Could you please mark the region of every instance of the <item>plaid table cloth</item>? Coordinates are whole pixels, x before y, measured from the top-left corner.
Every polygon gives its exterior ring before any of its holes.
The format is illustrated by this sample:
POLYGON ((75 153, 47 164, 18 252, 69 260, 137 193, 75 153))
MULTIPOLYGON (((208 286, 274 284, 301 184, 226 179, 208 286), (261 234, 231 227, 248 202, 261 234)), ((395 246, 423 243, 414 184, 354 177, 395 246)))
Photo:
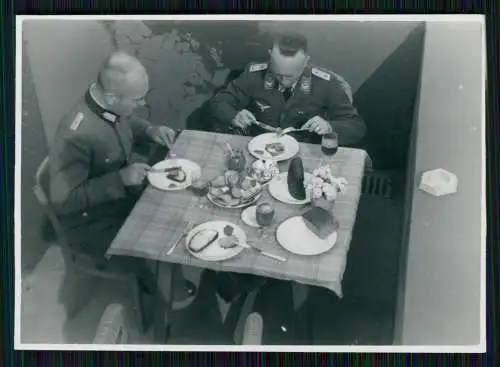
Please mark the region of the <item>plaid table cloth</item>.
MULTIPOLYGON (((362 180, 365 164, 369 159, 365 151, 357 149, 340 148, 334 157, 328 157, 333 175, 345 177, 348 181, 347 191, 336 200, 333 211, 339 223, 338 238, 334 247, 325 254, 314 256, 301 256, 290 253, 279 245, 275 237, 276 227, 287 218, 303 213, 309 205, 288 205, 277 201, 271 196, 266 188, 258 202, 271 201, 275 209, 275 219, 272 226, 266 229, 262 238, 258 229, 249 227, 241 219, 242 209, 228 209, 220 208, 210 203, 206 197, 197 197, 189 189, 178 191, 163 191, 150 186, 145 191, 114 240, 108 251, 108 255, 134 256, 164 262, 207 268, 212 270, 254 274, 328 288, 342 298, 342 289, 341 285, 361 191, 362 180), (266 251, 287 258, 285 263, 264 256, 253 250, 243 250, 237 257, 221 262, 209 262, 196 259, 189 254, 182 242, 185 234, 196 225, 212 220, 226 220, 240 226, 245 231, 249 243, 257 245, 266 251), (167 255, 168 250, 178 242, 173 254, 167 255)), ((224 151, 222 145, 227 142, 234 148, 244 148, 248 164, 253 161, 246 148, 250 137, 194 131, 184 131, 179 137, 171 152, 175 157, 188 159, 200 165, 202 172, 202 179, 211 179, 225 171, 224 151)), ((303 161, 305 171, 310 172, 319 166, 322 158, 319 145, 300 144, 300 156, 303 161)), ((280 172, 288 171, 289 161, 279 164, 280 172)))

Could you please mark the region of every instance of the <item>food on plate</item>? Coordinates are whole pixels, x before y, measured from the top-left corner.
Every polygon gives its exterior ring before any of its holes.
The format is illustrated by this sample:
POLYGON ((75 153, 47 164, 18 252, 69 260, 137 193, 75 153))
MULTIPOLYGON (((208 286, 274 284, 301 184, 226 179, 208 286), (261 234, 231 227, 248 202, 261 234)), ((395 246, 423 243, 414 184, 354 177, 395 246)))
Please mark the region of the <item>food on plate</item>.
POLYGON ((265 149, 265 150, 273 156, 276 156, 282 154, 285 150, 285 148, 283 144, 279 142, 274 142, 272 143, 266 144, 265 149))
POLYGON ((290 164, 287 176, 288 191, 292 197, 298 200, 304 200, 306 197, 306 193, 304 183, 304 178, 305 178, 303 165, 302 161, 300 157, 296 157, 292 159, 290 164))
POLYGON ((212 187, 222 187, 226 185, 226 177, 221 175, 212 180, 210 184, 211 184, 212 187))
POLYGON ((209 191, 211 195, 215 197, 219 197, 223 195, 223 191, 220 189, 222 188, 212 187, 209 191))
POLYGON ((182 168, 183 167, 173 167, 165 169, 166 175, 167 178, 174 181, 179 182, 177 183, 182 183, 186 181, 187 176, 185 172, 182 168))
POLYGON ((223 202, 224 202, 228 204, 232 201, 233 198, 232 197, 230 194, 224 194, 219 197, 223 202))
POLYGON ((223 230, 224 234, 227 236, 231 236, 233 234, 234 230, 234 228, 232 226, 228 225, 226 225, 223 230))
POLYGON ((227 207, 236 207, 251 201, 260 192, 262 188, 255 179, 246 176, 233 170, 226 171, 223 176, 216 177, 210 184, 209 195, 219 203, 227 207), (223 177, 225 184, 219 186, 222 180, 223 177))
POLYGON ((202 229, 194 234, 191 238, 189 242, 188 246, 190 250, 196 253, 200 252, 206 248, 216 240, 218 239, 219 235, 218 231, 213 229, 202 229))
POLYGON ((254 150, 254 153, 259 155, 263 155, 265 152, 266 151, 260 150, 254 150))
POLYGON ((225 249, 230 249, 238 246, 238 240, 235 236, 229 235, 228 237, 224 237, 219 240, 218 242, 219 246, 225 249))
POLYGON ((231 170, 230 170, 225 173, 225 181, 226 185, 233 186, 239 185, 238 184, 240 180, 240 175, 237 171, 231 170))
POLYGON ((177 185, 173 183, 172 183, 168 185, 168 188, 172 189, 177 187, 177 185))
POLYGON ((337 230, 337 223, 335 219, 331 213, 325 209, 321 207, 313 207, 302 215, 306 227, 323 240, 327 238, 334 232, 337 230))

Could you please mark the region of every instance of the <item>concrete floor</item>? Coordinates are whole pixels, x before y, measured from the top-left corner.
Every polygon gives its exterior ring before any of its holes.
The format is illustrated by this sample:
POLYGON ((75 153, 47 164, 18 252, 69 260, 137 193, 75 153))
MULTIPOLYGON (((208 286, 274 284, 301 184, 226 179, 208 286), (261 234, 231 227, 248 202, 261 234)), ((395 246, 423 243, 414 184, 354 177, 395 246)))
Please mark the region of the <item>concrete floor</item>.
MULTIPOLYGON (((314 289, 308 299, 313 304, 312 331, 315 344, 330 345, 363 344, 372 345, 391 344, 394 313, 395 292, 398 273, 397 264, 399 255, 400 233, 402 213, 402 203, 400 199, 387 200, 375 197, 364 196, 360 204, 357 222, 348 259, 348 266, 344 279, 344 299, 340 300, 330 292, 322 289, 314 289)), ((110 281, 91 282, 86 305, 73 321, 67 322, 65 308, 59 297, 64 277, 64 265, 62 255, 58 246, 52 245, 32 272, 25 275, 22 281, 22 309, 21 338, 23 343, 73 343, 84 344, 92 342, 101 316, 107 305, 117 302, 131 307, 132 302, 129 290, 126 285, 110 281)), ((132 342, 139 344, 149 344, 152 340, 151 332, 142 335, 134 328, 131 332, 132 342)), ((271 292, 261 302, 271 305, 284 302, 277 292, 271 292)), ((192 268, 185 270, 185 277, 198 284, 201 270, 192 268)), ((269 344, 279 343, 281 337, 270 330, 269 344)), ((184 329, 191 323, 200 323, 199 319, 181 321, 184 329)), ((211 330, 200 332, 209 338, 211 330)), ((301 318, 300 311, 298 315, 290 315, 289 318, 301 318)), ((273 317, 273 310, 269 310, 268 319, 273 317)), ((195 329, 198 334, 200 325, 196 325, 195 329)), ((192 313, 185 316, 191 318, 192 313)), ((299 337, 302 331, 297 331, 299 337)), ((285 340, 291 340, 289 335, 285 340)))

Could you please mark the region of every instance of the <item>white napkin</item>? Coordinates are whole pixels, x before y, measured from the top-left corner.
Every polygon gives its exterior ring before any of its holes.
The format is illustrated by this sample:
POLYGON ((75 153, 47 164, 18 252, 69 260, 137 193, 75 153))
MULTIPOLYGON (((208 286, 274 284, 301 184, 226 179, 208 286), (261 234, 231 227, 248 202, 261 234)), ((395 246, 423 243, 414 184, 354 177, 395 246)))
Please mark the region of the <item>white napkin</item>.
POLYGON ((458 179, 456 175, 452 173, 441 168, 437 169, 424 172, 420 181, 419 189, 429 194, 436 196, 441 196, 451 194, 457 192, 458 186, 458 179))

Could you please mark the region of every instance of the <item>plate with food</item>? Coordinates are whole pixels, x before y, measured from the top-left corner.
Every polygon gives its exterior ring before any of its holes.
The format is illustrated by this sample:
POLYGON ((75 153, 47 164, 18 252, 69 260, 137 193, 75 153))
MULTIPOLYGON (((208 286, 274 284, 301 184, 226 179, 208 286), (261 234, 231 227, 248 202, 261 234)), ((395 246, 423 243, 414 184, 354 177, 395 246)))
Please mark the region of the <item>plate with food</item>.
POLYGON ((304 171, 303 164, 300 157, 295 157, 290 163, 288 172, 284 172, 272 179, 268 185, 269 193, 277 200, 287 204, 308 204, 311 200, 311 191, 306 189, 309 183, 312 181, 313 175, 304 171))
POLYGON ((273 160, 278 162, 290 159, 299 153, 299 145, 296 139, 288 135, 284 135, 280 137, 275 133, 269 132, 271 133, 265 133, 257 136, 250 141, 248 145, 248 149, 251 155, 258 159, 273 160))
POLYGON ((323 254, 333 248, 337 240, 338 222, 332 214, 323 208, 319 207, 313 207, 301 216, 295 216, 286 220, 277 228, 276 237, 279 244, 284 248, 294 254, 306 256, 311 256, 323 254))
POLYGON ((262 186, 258 183, 256 179, 248 177, 244 177, 236 171, 232 171, 230 170, 219 176, 209 182, 209 189, 207 197, 214 205, 225 208, 244 208, 256 202, 262 194, 262 186))
POLYGON ((148 179, 152 186, 162 190, 180 190, 189 187, 192 182, 195 181, 201 170, 200 166, 194 162, 186 159, 168 159, 155 164, 152 168, 150 172, 148 172, 148 179))
POLYGON ((208 261, 220 261, 227 260, 240 254, 245 248, 236 244, 241 243, 246 243, 246 236, 243 230, 238 226, 227 221, 211 221, 202 224, 191 230, 186 237, 185 245, 188 252, 193 256, 201 260, 208 261))

